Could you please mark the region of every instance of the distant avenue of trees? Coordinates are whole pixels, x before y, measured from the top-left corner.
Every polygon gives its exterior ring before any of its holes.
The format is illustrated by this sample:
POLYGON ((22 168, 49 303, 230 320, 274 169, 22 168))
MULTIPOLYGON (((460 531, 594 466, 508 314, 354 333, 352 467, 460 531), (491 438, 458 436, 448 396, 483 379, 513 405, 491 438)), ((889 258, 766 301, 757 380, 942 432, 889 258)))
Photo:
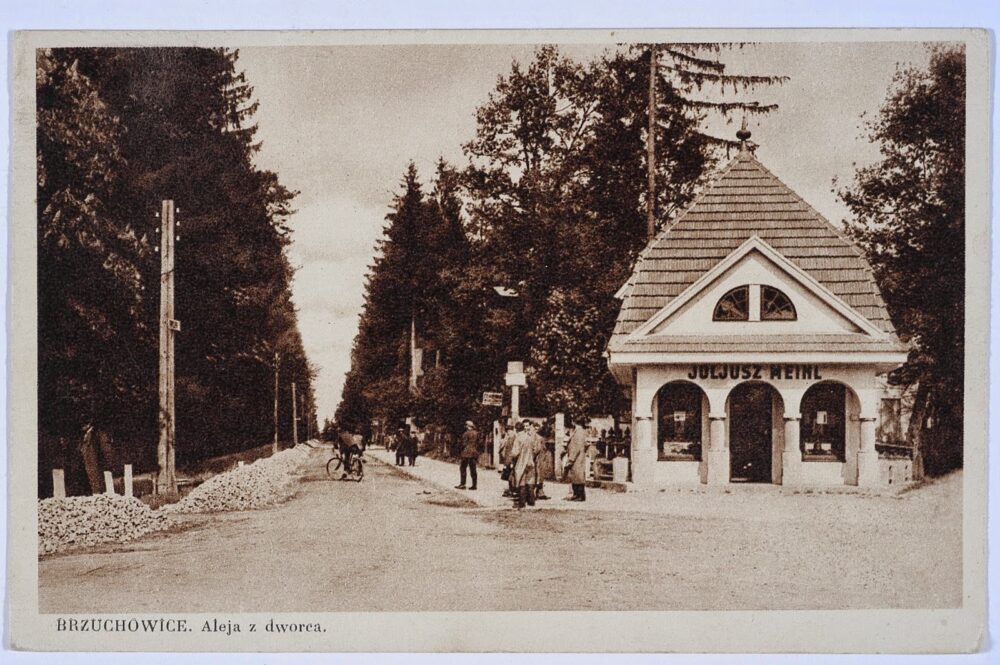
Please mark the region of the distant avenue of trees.
POLYGON ((112 435, 124 460, 148 468, 155 463, 157 432, 157 338, 159 294, 158 212, 161 199, 173 199, 180 209, 176 264, 176 315, 183 327, 176 340, 177 463, 257 445, 272 439, 274 356, 280 354, 282 431, 291 433, 289 384, 294 381, 311 410, 313 373, 303 351, 289 289, 292 271, 286 256, 293 193, 280 184, 275 174, 254 167, 253 91, 237 68, 237 51, 197 48, 84 48, 39 50, 36 65, 37 121, 38 306, 40 475, 56 464, 71 466, 82 428, 89 424, 112 435))

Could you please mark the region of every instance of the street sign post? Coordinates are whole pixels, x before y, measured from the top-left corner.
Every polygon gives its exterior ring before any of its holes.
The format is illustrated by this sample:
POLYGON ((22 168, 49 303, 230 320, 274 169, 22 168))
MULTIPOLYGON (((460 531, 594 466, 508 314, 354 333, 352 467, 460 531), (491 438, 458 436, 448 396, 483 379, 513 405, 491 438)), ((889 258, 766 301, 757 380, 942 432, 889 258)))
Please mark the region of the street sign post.
POLYGON ((499 392, 484 392, 482 398, 482 404, 485 406, 502 406, 503 402, 503 394, 499 392))

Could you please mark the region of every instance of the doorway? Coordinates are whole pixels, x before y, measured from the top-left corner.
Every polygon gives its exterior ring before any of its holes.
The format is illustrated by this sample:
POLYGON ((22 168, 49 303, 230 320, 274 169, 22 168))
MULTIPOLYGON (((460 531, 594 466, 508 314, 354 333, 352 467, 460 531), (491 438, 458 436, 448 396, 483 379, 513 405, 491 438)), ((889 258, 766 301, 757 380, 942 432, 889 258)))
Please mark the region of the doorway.
POLYGON ((770 385, 759 383, 745 383, 734 388, 729 397, 730 447, 730 474, 731 482, 753 482, 768 483, 772 482, 772 418, 774 389, 770 385))

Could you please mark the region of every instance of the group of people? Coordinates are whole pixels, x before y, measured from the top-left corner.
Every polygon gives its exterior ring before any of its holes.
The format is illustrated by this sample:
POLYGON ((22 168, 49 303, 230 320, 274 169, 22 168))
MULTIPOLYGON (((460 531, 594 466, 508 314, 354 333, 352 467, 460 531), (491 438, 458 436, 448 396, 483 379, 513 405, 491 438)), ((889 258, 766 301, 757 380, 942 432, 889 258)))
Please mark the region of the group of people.
POLYGON ((403 466, 408 462, 408 466, 415 466, 416 458, 418 454, 419 442, 416 436, 406 428, 400 426, 394 439, 395 449, 395 460, 397 466, 403 466))
MULTIPOLYGON (((498 452, 502 467, 501 476, 507 478, 508 486, 503 495, 513 498, 515 508, 519 510, 526 506, 534 506, 536 501, 550 498, 545 495, 542 471, 542 459, 546 450, 544 440, 538 432, 539 426, 528 419, 517 422, 504 435, 498 452)), ((563 461, 565 476, 571 482, 572 493, 563 500, 572 501, 585 501, 586 430, 579 421, 574 426, 567 445, 566 455, 563 461)))

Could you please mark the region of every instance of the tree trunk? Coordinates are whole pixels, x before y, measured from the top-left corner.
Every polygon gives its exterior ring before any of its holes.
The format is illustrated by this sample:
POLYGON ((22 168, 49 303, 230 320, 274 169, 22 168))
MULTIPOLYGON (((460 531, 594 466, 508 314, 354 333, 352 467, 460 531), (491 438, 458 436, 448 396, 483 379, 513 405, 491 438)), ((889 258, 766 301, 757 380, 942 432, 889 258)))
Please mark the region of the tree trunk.
POLYGON ((914 480, 923 480, 924 474, 925 447, 926 443, 923 435, 924 425, 928 404, 929 390, 922 382, 918 387, 912 406, 908 425, 907 438, 913 450, 912 476, 914 480))

